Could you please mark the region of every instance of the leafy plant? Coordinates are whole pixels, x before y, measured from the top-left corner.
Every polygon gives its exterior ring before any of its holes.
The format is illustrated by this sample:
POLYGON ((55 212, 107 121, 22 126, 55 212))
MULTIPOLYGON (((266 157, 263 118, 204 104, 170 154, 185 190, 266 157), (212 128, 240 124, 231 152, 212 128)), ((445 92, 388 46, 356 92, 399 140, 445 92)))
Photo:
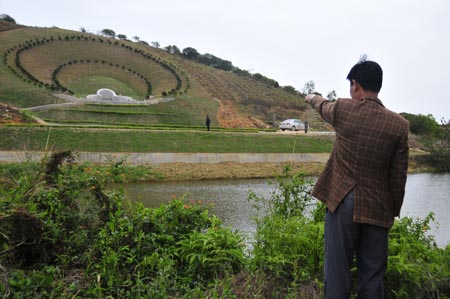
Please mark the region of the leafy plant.
POLYGON ((429 135, 427 139, 426 144, 430 153, 428 160, 432 166, 436 168, 440 172, 450 172, 450 122, 447 123, 443 118, 442 120, 442 125, 436 131, 435 135, 429 135))
POLYGON ((244 244, 242 239, 239 235, 234 233, 228 228, 222 228, 214 226, 205 232, 194 231, 185 238, 178 242, 178 247, 176 253, 180 258, 183 265, 183 271, 187 277, 191 277, 195 281, 206 282, 214 279, 223 278, 228 274, 236 274, 242 269, 245 264, 244 253, 244 244))
POLYGON ((434 118, 431 114, 427 115, 418 114, 418 115, 407 113, 399 113, 410 122, 410 130, 412 133, 421 135, 434 134, 438 129, 438 124, 434 118))
MULTIPOLYGON (((270 295, 276 297, 285 296, 291 292, 298 293, 298 288, 302 289, 312 281, 317 286, 322 279, 323 257, 323 229, 324 209, 322 204, 316 204, 310 193, 312 185, 312 180, 307 179, 301 174, 290 176, 290 167, 285 167, 283 176, 276 179, 277 187, 269 199, 257 197, 254 193, 250 193, 249 200, 257 203, 256 207, 264 212, 264 216, 256 218, 257 227, 253 249, 253 257, 252 262, 255 268, 264 273, 268 280, 277 285, 270 295)), ((317 290, 313 290, 313 296, 318 296, 317 290)))
POLYGON ((276 178, 275 181, 269 181, 269 184, 276 184, 277 186, 276 190, 271 193, 271 198, 267 199, 262 197, 258 197, 251 191, 249 195, 249 201, 256 203, 255 208, 259 209, 264 208, 268 213, 280 216, 286 219, 295 216, 306 216, 307 209, 316 205, 310 193, 313 184, 311 179, 306 179, 302 173, 293 176, 289 175, 290 169, 289 165, 284 167, 282 176, 276 178))
MULTIPOLYGON (((105 166, 94 166, 88 163, 76 164, 70 161, 68 153, 53 156, 50 163, 1 165, 0 206, 0 293, 5 298, 221 298, 319 298, 322 286, 323 250, 323 226, 324 206, 313 202, 309 192, 312 182, 300 175, 291 177, 287 167, 284 175, 277 180, 277 191, 268 199, 249 196, 259 208, 255 240, 249 248, 245 247, 242 236, 228 228, 222 228, 220 219, 210 214, 200 202, 187 202, 183 196, 152 210, 138 203, 131 204, 121 191, 112 188, 115 184, 142 177, 142 169, 130 167, 121 161, 105 166)), ((424 219, 401 218, 392 228, 389 252, 389 267, 385 282, 387 298, 450 298, 450 245, 443 249, 437 247, 432 237, 427 232, 434 217, 431 213, 424 219)))
POLYGON ((258 226, 256 237, 256 242, 253 250, 254 258, 253 262, 257 265, 259 269, 269 274, 284 284, 288 283, 295 284, 321 278, 323 265, 323 223, 314 223, 301 216, 293 216, 287 219, 278 215, 273 215, 264 219, 258 226))
POLYGON ((207 209, 198 202, 186 202, 182 197, 155 209, 146 208, 140 204, 131 205, 122 192, 105 187, 113 183, 124 182, 135 169, 120 162, 103 167, 94 167, 87 163, 75 164, 70 161, 71 154, 67 152, 54 154, 45 167, 33 174, 34 180, 22 180, 20 174, 29 176, 27 169, 7 168, 15 171, 5 189, 1 188, 0 241, 0 293, 6 297, 49 298, 71 297, 132 297, 166 298, 172 296, 179 298, 204 291, 208 283, 244 268, 245 264, 243 243, 240 236, 220 226, 220 220, 208 213, 207 209), (65 273, 79 273, 76 279, 65 273))
POLYGON ((390 236, 389 247, 388 268, 385 281, 387 298, 448 298, 450 294, 449 281, 450 283, 450 262, 448 254, 450 247, 449 244, 445 250, 436 246, 433 236, 428 234, 431 223, 434 219, 433 213, 429 213, 424 219, 416 219, 405 217, 396 222, 391 231, 390 236))

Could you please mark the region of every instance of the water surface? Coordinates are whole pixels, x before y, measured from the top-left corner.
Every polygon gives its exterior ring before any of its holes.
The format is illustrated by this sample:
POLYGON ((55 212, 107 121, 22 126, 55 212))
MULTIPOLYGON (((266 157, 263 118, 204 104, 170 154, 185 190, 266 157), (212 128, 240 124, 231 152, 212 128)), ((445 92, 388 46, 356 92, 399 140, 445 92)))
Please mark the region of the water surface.
MULTIPOLYGON (((251 218, 256 212, 247 199, 250 188, 259 196, 270 198, 270 194, 275 191, 275 185, 269 185, 266 179, 257 179, 255 180, 227 180, 168 182, 134 183, 126 185, 126 192, 131 200, 143 202, 148 207, 156 207, 169 201, 173 198, 185 195, 187 200, 200 200, 204 203, 213 205, 210 210, 223 220, 224 224, 250 236, 255 232, 255 226, 251 218)), ((432 225, 431 233, 435 236, 436 242, 440 247, 450 243, 450 174, 413 174, 408 176, 404 203, 400 216, 418 217, 423 218, 430 212, 434 212, 436 223, 432 225)))

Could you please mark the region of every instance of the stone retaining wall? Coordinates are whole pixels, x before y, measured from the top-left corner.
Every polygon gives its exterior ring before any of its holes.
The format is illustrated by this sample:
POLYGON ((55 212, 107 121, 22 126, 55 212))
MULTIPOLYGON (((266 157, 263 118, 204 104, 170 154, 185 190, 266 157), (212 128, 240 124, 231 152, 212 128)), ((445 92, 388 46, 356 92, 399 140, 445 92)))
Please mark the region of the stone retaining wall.
MULTIPOLYGON (((329 153, 307 154, 265 153, 258 154, 250 153, 108 153, 86 152, 77 152, 77 161, 87 161, 95 163, 108 163, 116 161, 124 160, 129 164, 148 164, 155 165, 169 163, 187 163, 191 164, 200 163, 220 163, 225 162, 248 163, 273 163, 296 162, 316 162, 325 163, 328 159, 329 153)), ((14 162, 39 161, 51 154, 47 152, 8 151, 0 151, 0 162, 14 162)))

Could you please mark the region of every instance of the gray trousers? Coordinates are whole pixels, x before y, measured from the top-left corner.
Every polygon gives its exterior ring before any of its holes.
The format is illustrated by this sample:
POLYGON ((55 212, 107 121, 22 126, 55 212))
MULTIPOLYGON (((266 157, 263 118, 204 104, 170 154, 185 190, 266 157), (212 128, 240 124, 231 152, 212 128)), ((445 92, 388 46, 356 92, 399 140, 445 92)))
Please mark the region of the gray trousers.
POLYGON ((357 287, 358 299, 380 298, 384 297, 383 281, 387 266, 388 246, 388 239, 389 229, 368 224, 362 224, 353 222, 353 211, 354 195, 352 190, 340 204, 334 213, 327 210, 325 222, 325 298, 345 299, 350 298, 352 287, 352 278, 351 269, 353 265, 353 258, 356 253, 356 261, 358 281, 357 287))

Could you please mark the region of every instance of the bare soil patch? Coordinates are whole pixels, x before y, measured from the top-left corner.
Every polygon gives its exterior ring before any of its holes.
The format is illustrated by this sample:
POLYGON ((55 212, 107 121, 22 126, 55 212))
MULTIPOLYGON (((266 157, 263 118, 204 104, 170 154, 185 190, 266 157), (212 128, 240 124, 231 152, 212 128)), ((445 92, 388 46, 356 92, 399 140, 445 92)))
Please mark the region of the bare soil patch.
POLYGON ((237 108, 235 102, 231 101, 225 101, 219 100, 219 110, 217 116, 218 121, 220 126, 227 128, 265 128, 267 125, 262 121, 254 117, 245 115, 240 113, 237 108))
POLYGON ((29 123, 33 122, 22 115, 18 109, 8 105, 0 103, 0 125, 11 124, 16 124, 29 123))

